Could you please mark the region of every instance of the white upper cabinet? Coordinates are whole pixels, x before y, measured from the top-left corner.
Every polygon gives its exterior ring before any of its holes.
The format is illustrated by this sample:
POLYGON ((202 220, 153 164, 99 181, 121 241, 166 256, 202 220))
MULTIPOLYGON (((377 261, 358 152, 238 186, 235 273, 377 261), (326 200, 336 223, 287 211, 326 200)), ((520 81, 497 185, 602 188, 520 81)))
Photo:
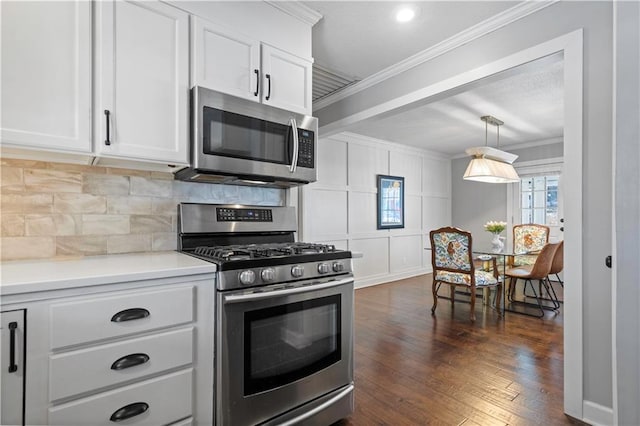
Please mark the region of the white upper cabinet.
POLYGON ((2 112, 1 133, 2 144, 84 153, 91 152, 91 2, 79 0, 60 2, 0 1, 1 29, 1 108, 2 112))
POLYGON ((193 81, 198 83, 198 85, 248 99, 259 100, 260 42, 245 36, 234 33, 200 18, 192 17, 192 33, 193 81))
POLYGON ((138 160, 145 160, 173 164, 188 164, 189 28, 189 14, 164 3, 153 1, 97 1, 96 34, 96 92, 94 123, 96 150, 99 155, 138 160))
POLYGON ((312 61, 297 56, 275 48, 225 27, 194 16, 192 23, 192 85, 196 85, 281 108, 305 114, 311 114, 312 108, 311 100, 312 88, 311 83, 312 61))
POLYGON ((276 48, 262 44, 262 71, 263 79, 262 102, 280 108, 307 114, 311 114, 312 108, 312 62, 301 58, 276 48))

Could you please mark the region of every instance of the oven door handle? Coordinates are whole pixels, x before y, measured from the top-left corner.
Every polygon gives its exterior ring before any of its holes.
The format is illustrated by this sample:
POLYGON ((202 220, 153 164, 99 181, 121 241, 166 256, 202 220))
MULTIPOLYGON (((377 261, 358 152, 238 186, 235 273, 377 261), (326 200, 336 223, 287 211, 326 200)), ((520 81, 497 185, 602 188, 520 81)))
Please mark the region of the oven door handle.
POLYGON ((354 390, 354 385, 350 384, 348 387, 343 390, 338 394, 316 407, 296 417, 279 424, 281 426, 291 426, 299 423, 305 420, 326 409, 330 406, 336 403, 342 399, 354 390))
POLYGON ((290 295, 335 287, 347 284, 354 281, 353 277, 348 278, 336 281, 330 281, 322 284, 306 285, 298 287, 285 289, 237 295, 228 295, 224 296, 224 304, 245 302, 290 295))

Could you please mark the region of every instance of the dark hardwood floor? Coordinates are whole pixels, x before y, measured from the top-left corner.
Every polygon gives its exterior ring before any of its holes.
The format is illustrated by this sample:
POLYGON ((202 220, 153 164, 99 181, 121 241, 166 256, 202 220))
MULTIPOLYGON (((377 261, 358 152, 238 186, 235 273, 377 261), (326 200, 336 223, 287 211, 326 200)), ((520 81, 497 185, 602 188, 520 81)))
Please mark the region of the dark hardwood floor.
MULTIPOLYGON (((469 304, 457 303, 452 311, 449 300, 439 300, 437 312, 432 317, 431 275, 423 276, 356 290, 355 307, 355 412, 336 426, 359 425, 525 425, 542 424, 547 425, 580 424, 563 414, 563 314, 548 313, 541 319, 508 313, 501 320, 495 311, 480 302, 476 303, 476 323, 469 322, 469 304)), ((442 289, 444 295, 448 289, 442 289)))

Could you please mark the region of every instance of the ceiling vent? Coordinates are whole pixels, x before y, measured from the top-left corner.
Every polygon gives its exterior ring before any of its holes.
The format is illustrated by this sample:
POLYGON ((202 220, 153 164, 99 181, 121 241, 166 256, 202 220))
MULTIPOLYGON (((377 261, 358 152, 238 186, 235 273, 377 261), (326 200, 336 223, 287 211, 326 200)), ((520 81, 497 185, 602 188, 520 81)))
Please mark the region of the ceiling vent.
POLYGON ((338 91, 346 87, 359 81, 355 78, 333 71, 314 63, 313 66, 313 89, 312 96, 314 102, 322 98, 338 91))

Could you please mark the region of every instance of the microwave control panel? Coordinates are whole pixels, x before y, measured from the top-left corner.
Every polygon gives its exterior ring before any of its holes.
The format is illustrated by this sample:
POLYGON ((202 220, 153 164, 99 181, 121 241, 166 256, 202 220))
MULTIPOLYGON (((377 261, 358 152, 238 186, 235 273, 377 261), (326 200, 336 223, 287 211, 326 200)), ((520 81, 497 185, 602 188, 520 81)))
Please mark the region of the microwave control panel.
POLYGON ((314 168, 314 132, 302 129, 298 129, 299 148, 297 166, 301 167, 314 168))

